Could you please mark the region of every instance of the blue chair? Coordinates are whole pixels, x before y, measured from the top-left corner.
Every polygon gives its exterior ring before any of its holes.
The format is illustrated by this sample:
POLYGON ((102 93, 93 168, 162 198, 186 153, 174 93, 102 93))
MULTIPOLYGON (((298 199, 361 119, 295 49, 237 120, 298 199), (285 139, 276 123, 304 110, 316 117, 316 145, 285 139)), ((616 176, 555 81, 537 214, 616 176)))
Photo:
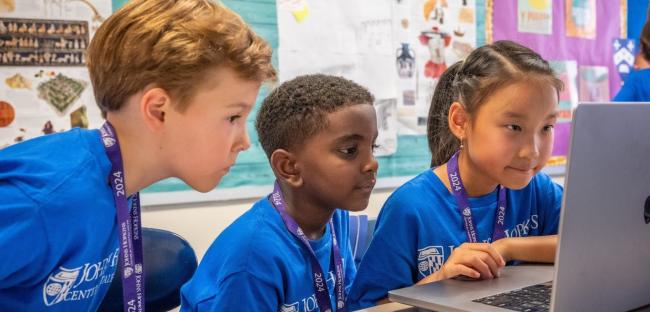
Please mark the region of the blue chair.
POLYGON ((371 241, 373 236, 376 219, 369 219, 367 215, 349 215, 349 238, 355 264, 358 268, 362 258, 366 251, 371 241))
MULTIPOLYGON (((180 306, 180 287, 192 277, 197 267, 197 259, 194 251, 187 241, 173 232, 150 228, 142 228, 145 274, 145 310, 150 311, 168 311, 180 306)), ((110 312, 115 311, 123 312, 123 302, 121 274, 119 268, 98 311, 110 312)))

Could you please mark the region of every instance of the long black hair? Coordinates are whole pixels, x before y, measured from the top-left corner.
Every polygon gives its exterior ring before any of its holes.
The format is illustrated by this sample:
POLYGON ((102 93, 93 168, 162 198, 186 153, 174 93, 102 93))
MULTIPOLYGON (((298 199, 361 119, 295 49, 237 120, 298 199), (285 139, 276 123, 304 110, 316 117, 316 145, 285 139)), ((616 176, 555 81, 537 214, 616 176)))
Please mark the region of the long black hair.
POLYGON ((464 106, 466 112, 471 116, 488 97, 498 89, 504 86, 523 79, 538 78, 546 79, 559 93, 563 87, 562 81, 556 76, 546 60, 537 53, 527 47, 511 41, 498 41, 491 44, 482 46, 474 50, 464 61, 460 61, 452 65, 442 74, 435 88, 428 115, 427 134, 430 151, 432 155, 431 167, 439 166, 447 162, 452 155, 459 149, 460 141, 452 133, 448 124, 448 115, 450 107, 453 102, 458 102, 464 106))

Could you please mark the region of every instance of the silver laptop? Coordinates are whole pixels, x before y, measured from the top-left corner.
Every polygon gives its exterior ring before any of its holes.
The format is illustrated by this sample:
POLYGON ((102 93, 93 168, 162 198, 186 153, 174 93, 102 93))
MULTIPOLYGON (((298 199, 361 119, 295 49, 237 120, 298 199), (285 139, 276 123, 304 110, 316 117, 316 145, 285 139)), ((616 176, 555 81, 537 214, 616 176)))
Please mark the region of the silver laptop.
POLYGON ((420 286, 414 286, 388 292, 390 300, 418 307, 440 311, 619 311, 635 309, 650 304, 650 104, 605 103, 605 104, 579 104, 574 116, 571 144, 559 230, 560 238, 554 266, 530 265, 505 267, 501 277, 493 280, 475 281, 447 280, 420 286))

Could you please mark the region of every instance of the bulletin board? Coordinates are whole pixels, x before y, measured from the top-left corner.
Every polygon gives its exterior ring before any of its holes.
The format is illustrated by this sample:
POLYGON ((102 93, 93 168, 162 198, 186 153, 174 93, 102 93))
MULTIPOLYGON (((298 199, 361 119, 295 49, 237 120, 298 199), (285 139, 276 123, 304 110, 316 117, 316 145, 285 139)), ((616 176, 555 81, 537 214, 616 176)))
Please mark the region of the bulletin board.
MULTIPOLYGON (((381 146, 377 152, 379 167, 377 188, 397 187, 429 167, 430 161, 426 136, 426 116, 437 79, 446 67, 463 58, 475 47, 500 39, 510 39, 525 43, 548 59, 559 61, 554 66, 566 72, 566 79, 576 81, 571 91, 563 95, 570 107, 577 103, 580 89, 577 82, 580 66, 600 66, 607 69, 607 85, 612 96, 619 87, 611 63, 611 52, 603 57, 604 46, 612 47, 611 37, 619 37, 622 31, 620 17, 607 16, 609 28, 598 27, 593 38, 566 38, 564 27, 564 1, 478 0, 395 0, 387 1, 365 0, 259 0, 255 1, 225 0, 224 4, 240 14, 274 49, 273 61, 282 82, 298 75, 317 72, 344 76, 366 86, 375 95, 381 146), (529 17, 540 17, 549 12, 549 21, 532 18, 519 25, 516 18, 519 6, 533 13, 529 17), (550 39, 558 43, 556 51, 541 43, 550 39), (537 4, 552 3, 551 9, 537 4)), ((88 77, 81 56, 77 61, 73 55, 67 66, 33 66, 0 64, 0 77, 5 84, 0 89, 0 115, 2 115, 2 101, 19 96, 26 97, 13 102, 30 103, 30 108, 14 106, 14 125, 0 128, 0 149, 17 138, 26 139, 39 135, 66 130, 73 126, 100 127, 103 122, 93 99, 88 77), (67 90, 63 97, 47 101, 47 89, 67 90), (21 77, 31 81, 27 87, 21 77)), ((274 178, 254 129, 254 120, 258 106, 271 86, 264 86, 259 95, 255 108, 247 121, 252 144, 250 149, 240 154, 236 164, 224 178, 218 188, 207 193, 196 193, 179 179, 168 179, 157 183, 142 191, 143 205, 160 205, 260 197, 270 192, 274 178)), ((28 0, 18 3, 12 13, 1 12, 1 17, 43 19, 33 23, 38 30, 41 24, 49 27, 47 20, 66 20, 71 28, 87 25, 89 32, 69 38, 61 34, 59 46, 73 51, 81 50, 103 19, 128 1, 124 0, 90 0, 97 10, 89 10, 78 1, 51 1, 62 5, 45 7, 42 0, 28 0), (26 2, 40 7, 38 11, 24 11, 26 2)), ((596 21, 605 21, 604 12, 623 11, 622 2, 599 0, 596 6, 596 21)), ((600 78, 603 74, 597 70, 593 74, 600 78)))

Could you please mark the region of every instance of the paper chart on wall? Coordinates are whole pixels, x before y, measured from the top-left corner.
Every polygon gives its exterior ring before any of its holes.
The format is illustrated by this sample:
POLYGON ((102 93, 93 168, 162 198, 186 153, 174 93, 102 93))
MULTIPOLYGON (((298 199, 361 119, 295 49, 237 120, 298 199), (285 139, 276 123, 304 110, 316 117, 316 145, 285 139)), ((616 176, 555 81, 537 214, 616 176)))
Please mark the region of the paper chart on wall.
POLYGON ((552 25, 553 17, 552 12, 553 4, 552 0, 518 0, 517 7, 517 12, 518 30, 519 32, 543 34, 552 34, 552 25))
POLYGON ((0 113, 0 148, 41 135, 67 130, 73 127, 99 127, 103 121, 95 102, 85 63, 84 53, 94 33, 104 19, 111 15, 111 0, 79 1, 47 0, 4 1, 10 4, 1 6, 2 14, 0 21, 0 64, 0 102, 4 103, 0 113))
POLYGON ((393 22, 394 38, 393 45, 396 60, 398 79, 398 117, 400 134, 425 134, 427 117, 434 89, 438 79, 447 68, 456 62, 465 58, 476 46, 476 5, 474 0, 456 1, 434 0, 425 1, 398 1, 393 4, 393 22))
POLYGON ((476 13, 474 0, 458 1, 431 0, 419 1, 399 1, 395 2, 363 0, 351 1, 310 1, 289 0, 278 3, 278 24, 280 36, 279 54, 281 82, 301 74, 320 73, 340 75, 353 80, 369 88, 377 99, 395 99, 395 113, 389 118, 395 118, 395 134, 379 136, 393 139, 397 135, 421 135, 426 133, 426 119, 434 88, 438 78, 448 66, 468 55, 476 47, 476 13))

